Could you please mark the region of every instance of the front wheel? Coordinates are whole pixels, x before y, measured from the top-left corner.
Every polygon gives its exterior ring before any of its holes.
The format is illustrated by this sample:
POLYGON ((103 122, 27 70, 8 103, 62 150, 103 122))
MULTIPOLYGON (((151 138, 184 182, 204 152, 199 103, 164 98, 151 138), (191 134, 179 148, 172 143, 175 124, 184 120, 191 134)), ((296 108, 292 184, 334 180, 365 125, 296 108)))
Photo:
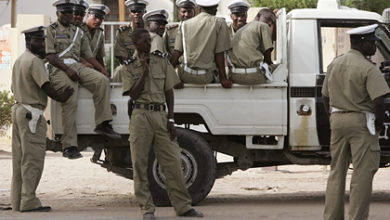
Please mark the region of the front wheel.
MULTIPOLYGON (((216 177, 216 160, 209 145, 201 136, 194 132, 183 128, 176 128, 176 131, 179 145, 181 149, 181 162, 184 180, 188 191, 192 198, 192 205, 196 205, 206 197, 211 190, 216 177)), ((150 189, 154 202, 158 206, 169 206, 170 202, 165 187, 165 177, 154 155, 149 158, 148 174, 150 185, 150 189)))

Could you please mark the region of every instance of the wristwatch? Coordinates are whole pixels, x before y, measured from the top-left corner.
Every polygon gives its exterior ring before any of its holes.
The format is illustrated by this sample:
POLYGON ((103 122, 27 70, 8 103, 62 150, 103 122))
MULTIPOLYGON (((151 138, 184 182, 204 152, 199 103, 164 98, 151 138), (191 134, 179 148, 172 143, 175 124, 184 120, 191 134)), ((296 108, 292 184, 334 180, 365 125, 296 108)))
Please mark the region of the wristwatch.
POLYGON ((175 120, 171 118, 169 118, 168 121, 172 123, 175 123, 175 120))

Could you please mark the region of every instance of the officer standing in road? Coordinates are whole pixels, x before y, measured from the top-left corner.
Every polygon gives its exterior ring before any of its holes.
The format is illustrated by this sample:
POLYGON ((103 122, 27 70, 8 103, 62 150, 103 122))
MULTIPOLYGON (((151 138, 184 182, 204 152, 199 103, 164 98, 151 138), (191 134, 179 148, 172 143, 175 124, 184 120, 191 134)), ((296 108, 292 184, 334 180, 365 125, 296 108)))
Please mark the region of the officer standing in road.
MULTIPOLYGON (((178 14, 179 17, 181 22, 185 21, 195 16, 196 15, 195 6, 195 1, 193 0, 176 0, 176 5, 179 9, 178 14)), ((164 38, 167 45, 168 50, 170 57, 173 54, 175 45, 176 37, 176 36, 179 31, 179 25, 175 24, 177 25, 166 26, 166 31, 163 38, 164 38)), ((179 63, 181 63, 180 60, 179 58, 179 63)))
POLYGON ((177 142, 176 138, 174 122, 174 102, 173 87, 179 80, 173 68, 167 59, 163 57, 158 53, 150 53, 151 45, 151 39, 148 31, 144 29, 137 29, 132 32, 132 39, 136 48, 137 52, 128 65, 123 67, 123 95, 129 95, 134 102, 134 109, 132 113, 129 127, 130 139, 129 137, 133 171, 134 175, 134 191, 144 219, 150 220, 155 219, 154 214, 155 208, 149 188, 148 173, 147 175, 149 153, 152 148, 166 178, 166 187, 170 201, 178 216, 191 217, 203 217, 203 214, 191 207, 191 198, 186 188, 181 169, 180 149, 177 142))
POLYGON ((228 5, 228 9, 231 11, 230 18, 232 19, 232 23, 228 24, 230 37, 232 39, 234 35, 239 29, 247 24, 247 13, 250 7, 250 4, 245 1, 241 0, 237 0, 232 2, 228 5))
POLYGON ((181 23, 180 30, 176 37, 175 49, 171 60, 174 67, 178 66, 178 59, 182 54, 184 60, 183 65, 178 67, 178 71, 181 81, 185 83, 202 84, 206 84, 219 81, 224 88, 232 88, 232 83, 226 76, 224 58, 224 53, 231 48, 229 34, 229 30, 224 19, 215 17, 220 0, 196 0, 196 4, 201 8, 201 13, 195 17, 181 23))
POLYGON ((344 200, 346 173, 351 162, 353 166, 350 191, 349 219, 353 220, 367 219, 369 215, 369 206, 372 189, 372 180, 379 167, 380 157, 380 149, 378 135, 383 126, 384 118, 384 96, 390 92, 389 88, 379 69, 367 57, 374 55, 376 51, 375 41, 381 40, 374 34, 378 24, 353 29, 347 32, 350 36, 351 50, 347 53, 334 59, 329 66, 323 85, 322 92, 325 109, 330 115, 331 137, 330 143, 331 161, 331 169, 327 185, 324 219, 344 219, 344 200))
POLYGON ((74 90, 70 87, 66 87, 63 93, 57 93, 50 83, 46 71, 43 60, 45 56, 45 38, 44 31, 45 27, 40 26, 28 29, 24 31, 26 43, 26 50, 16 61, 13 67, 11 89, 14 94, 16 103, 12 109, 12 156, 13 170, 11 192, 11 203, 13 211, 30 212, 46 212, 52 209, 48 206, 42 206, 40 200, 36 196, 36 189, 39 183, 43 170, 46 145, 46 133, 47 127, 45 118, 43 112, 47 104, 47 96, 60 102, 64 102, 72 95, 74 90))
MULTIPOLYGON (((126 0, 125 4, 129 11, 131 22, 129 25, 121 27, 118 29, 114 46, 114 55, 119 61, 121 65, 128 64, 129 60, 133 55, 135 51, 135 48, 130 36, 131 36, 131 32, 135 29, 140 28, 144 28, 145 26, 143 16, 146 12, 146 7, 149 3, 144 0, 126 0)), ((121 76, 121 72, 122 66, 118 66, 115 70, 113 80, 115 82, 122 82, 121 76)))
POLYGON ((146 27, 147 29, 150 33, 152 42, 151 43, 151 52, 159 51, 162 55, 167 56, 167 48, 165 42, 164 44, 163 36, 165 32, 165 27, 168 22, 167 20, 169 16, 168 12, 166 10, 162 9, 157 9, 159 10, 154 10, 147 13, 143 16, 143 18, 146 23, 146 27))
MULTIPOLYGON (((110 103, 110 83, 105 68, 92 56, 92 52, 87 38, 81 29, 71 24, 73 17, 73 9, 75 2, 74 0, 56 0, 53 4, 57 9, 57 14, 58 20, 50 25, 47 30, 46 51, 47 55, 46 58, 52 66, 50 74, 50 80, 53 84, 56 90, 61 91, 68 86, 71 86, 77 94, 79 84, 89 90, 93 95, 93 99, 95 107, 95 119, 96 127, 94 130, 96 133, 105 135, 111 138, 120 138, 120 135, 114 131, 109 123, 112 119, 110 103), (82 65, 78 60, 82 57, 100 71, 100 72, 82 65)), ((63 156, 73 160, 82 156, 77 147, 77 128, 76 124, 77 102, 77 95, 71 97, 68 101, 62 104, 62 120, 63 134, 61 139, 63 150, 63 156)))
POLYGON ((273 49, 272 34, 275 27, 276 18, 271 9, 261 9, 255 19, 255 20, 249 23, 240 29, 240 31, 235 34, 232 40, 232 49, 228 53, 227 58, 230 71, 230 77, 234 83, 246 85, 251 85, 265 83, 267 79, 272 80, 272 76, 268 65, 272 64, 271 53, 273 49), (244 44, 241 42, 247 42, 244 44))
POLYGON ((104 59, 105 55, 104 40, 104 30, 100 27, 104 19, 105 15, 109 13, 110 9, 106 5, 102 4, 91 4, 88 9, 87 16, 85 22, 79 27, 83 30, 89 41, 89 44, 91 48, 92 54, 101 65, 105 67, 104 59))

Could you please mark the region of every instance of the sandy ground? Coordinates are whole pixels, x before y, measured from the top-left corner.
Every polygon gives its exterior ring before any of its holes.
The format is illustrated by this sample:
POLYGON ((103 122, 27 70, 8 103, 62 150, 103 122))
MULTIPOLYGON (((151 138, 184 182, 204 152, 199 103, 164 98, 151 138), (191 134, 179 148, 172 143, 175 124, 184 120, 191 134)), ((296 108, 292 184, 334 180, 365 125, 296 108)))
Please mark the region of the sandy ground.
MULTIPOLYGON (((321 219, 324 199, 324 193, 328 172, 324 166, 305 166, 290 165, 286 166, 279 166, 277 170, 256 168, 245 171, 238 171, 222 179, 218 179, 208 197, 198 207, 207 215, 207 219, 298 219, 321 219)), ((37 194, 43 204, 52 206, 54 212, 42 214, 22 214, 9 211, 0 211, 0 219, 139 219, 139 212, 133 192, 133 182, 109 172, 97 165, 89 162, 93 152, 83 152, 84 157, 77 160, 70 160, 63 158, 61 154, 48 152, 46 156, 45 167, 42 178, 37 190, 37 194)), ((373 187, 374 191, 373 200, 374 205, 371 209, 371 219, 388 219, 390 212, 388 208, 390 204, 390 168, 379 169, 375 177, 373 187)), ((10 140, 6 138, 0 138, 0 207, 9 206, 9 199, 12 169, 10 147, 10 140)), ((156 214, 163 219, 171 219, 175 212, 170 208, 158 208, 156 214)), ((351 176, 349 171, 347 187, 351 176)))

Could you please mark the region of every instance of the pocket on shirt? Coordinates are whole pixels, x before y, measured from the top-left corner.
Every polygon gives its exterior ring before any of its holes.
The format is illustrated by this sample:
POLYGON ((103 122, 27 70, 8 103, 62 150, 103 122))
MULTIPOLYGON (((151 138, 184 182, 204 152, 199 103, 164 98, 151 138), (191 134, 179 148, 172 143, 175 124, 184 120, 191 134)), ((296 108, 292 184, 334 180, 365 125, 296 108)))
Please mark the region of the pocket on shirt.
POLYGON ((153 81, 154 87, 155 85, 156 92, 160 91, 164 92, 164 88, 166 76, 164 73, 153 73, 152 75, 153 81))

